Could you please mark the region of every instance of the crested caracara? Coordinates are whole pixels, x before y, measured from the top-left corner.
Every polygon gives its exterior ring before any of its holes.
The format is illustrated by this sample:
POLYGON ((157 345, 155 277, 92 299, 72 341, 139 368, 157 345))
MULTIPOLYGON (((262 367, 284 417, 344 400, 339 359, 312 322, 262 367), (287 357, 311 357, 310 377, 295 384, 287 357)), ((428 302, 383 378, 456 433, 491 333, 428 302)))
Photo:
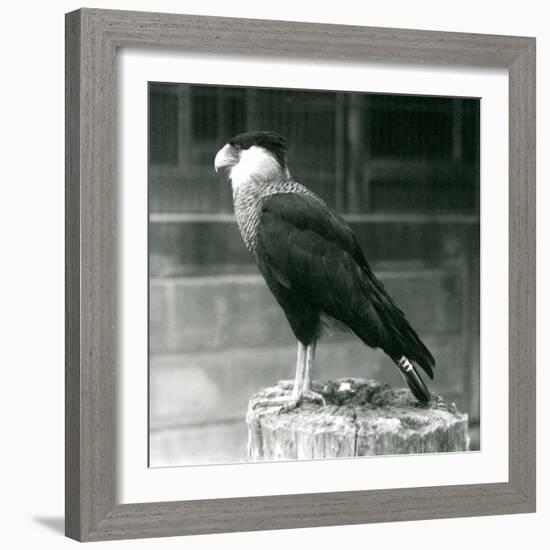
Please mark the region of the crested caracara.
POLYGON ((287 165, 287 145, 285 139, 273 132, 246 132, 232 138, 215 156, 215 170, 226 174, 232 186, 235 215, 244 243, 254 258, 269 288, 282 308, 298 342, 298 350, 295 383, 291 399, 283 404, 283 411, 291 410, 306 399, 324 402, 323 397, 312 390, 312 375, 316 344, 326 326, 334 326, 353 333, 371 348, 380 348, 390 357, 399 369, 415 397, 424 404, 430 400, 430 394, 416 367, 420 367, 433 379, 434 358, 371 270, 352 230, 320 197, 293 179, 287 165))

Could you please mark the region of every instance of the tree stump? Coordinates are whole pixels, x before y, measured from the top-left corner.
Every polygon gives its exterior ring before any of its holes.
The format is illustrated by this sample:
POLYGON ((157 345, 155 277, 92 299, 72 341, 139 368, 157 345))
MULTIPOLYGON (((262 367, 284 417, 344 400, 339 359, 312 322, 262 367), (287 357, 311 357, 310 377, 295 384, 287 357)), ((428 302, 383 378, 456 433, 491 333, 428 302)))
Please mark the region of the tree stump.
POLYGON ((406 388, 395 388, 370 380, 346 378, 315 385, 314 389, 322 394, 327 406, 306 402, 290 412, 279 414, 280 406, 274 405, 274 401, 291 395, 293 382, 289 381, 279 381, 276 386, 261 390, 250 398, 246 419, 248 430, 248 460, 253 461, 327 458, 397 454, 465 451, 469 450, 468 416, 458 411, 454 403, 447 403, 440 397, 434 395, 431 404, 421 405, 406 388))

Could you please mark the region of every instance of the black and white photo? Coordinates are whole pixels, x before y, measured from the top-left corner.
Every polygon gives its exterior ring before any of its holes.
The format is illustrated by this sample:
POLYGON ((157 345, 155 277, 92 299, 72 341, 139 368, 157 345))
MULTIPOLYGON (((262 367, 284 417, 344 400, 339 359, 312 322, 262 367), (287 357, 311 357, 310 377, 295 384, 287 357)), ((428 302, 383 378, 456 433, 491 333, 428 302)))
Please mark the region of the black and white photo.
POLYGON ((412 453, 480 450, 479 346, 480 98, 407 95, 161 83, 149 83, 149 463, 151 467, 412 453))

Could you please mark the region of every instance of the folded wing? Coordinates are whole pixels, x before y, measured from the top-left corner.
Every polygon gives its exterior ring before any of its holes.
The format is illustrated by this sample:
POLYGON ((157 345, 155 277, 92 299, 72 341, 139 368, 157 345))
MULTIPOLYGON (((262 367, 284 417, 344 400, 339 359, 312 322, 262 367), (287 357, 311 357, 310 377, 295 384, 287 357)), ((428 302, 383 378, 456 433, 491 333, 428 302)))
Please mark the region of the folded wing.
POLYGON ((435 362, 433 357, 406 319, 404 314, 393 302, 381 283, 372 272, 352 230, 347 223, 316 196, 292 193, 279 193, 263 201, 256 243, 256 252, 259 266, 270 288, 278 299, 277 293, 291 293, 345 325, 372 348, 380 348, 396 361, 404 356, 418 364, 432 379, 435 362))

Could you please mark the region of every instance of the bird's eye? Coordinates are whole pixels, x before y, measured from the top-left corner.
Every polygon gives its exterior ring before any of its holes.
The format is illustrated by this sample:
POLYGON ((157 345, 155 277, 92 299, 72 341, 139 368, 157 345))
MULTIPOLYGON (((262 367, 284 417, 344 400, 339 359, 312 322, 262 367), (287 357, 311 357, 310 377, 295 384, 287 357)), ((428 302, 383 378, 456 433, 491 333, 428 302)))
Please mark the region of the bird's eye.
POLYGON ((241 150, 241 146, 236 144, 234 144, 233 147, 236 152, 240 152, 241 150))

